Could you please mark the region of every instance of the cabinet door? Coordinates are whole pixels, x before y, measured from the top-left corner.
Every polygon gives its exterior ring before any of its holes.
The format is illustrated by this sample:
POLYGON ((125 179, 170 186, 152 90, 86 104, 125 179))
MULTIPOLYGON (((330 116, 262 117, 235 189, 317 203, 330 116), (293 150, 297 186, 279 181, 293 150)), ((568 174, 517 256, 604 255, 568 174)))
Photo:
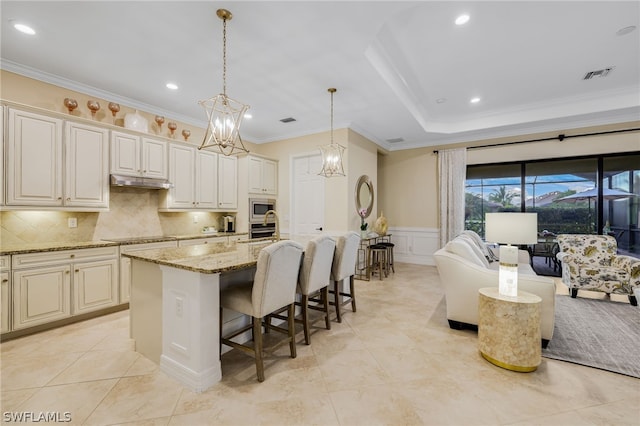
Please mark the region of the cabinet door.
POLYGON ((195 207, 195 148, 176 144, 170 144, 169 153, 169 180, 173 183, 174 187, 169 190, 167 208, 187 208, 191 209, 195 207))
POLYGON ((263 160, 260 158, 249 157, 248 159, 249 181, 248 185, 249 185, 248 191, 251 193, 263 193, 262 177, 263 171, 263 160))
POLYGON ((206 151, 197 151, 196 158, 196 208, 209 209, 214 209, 218 207, 218 154, 206 151))
POLYGON ((71 313, 70 308, 70 286, 71 278, 69 265, 62 265, 57 267, 41 268, 32 270, 14 271, 12 283, 13 287, 13 330, 25 328, 69 317, 71 313))
POLYGON ((141 158, 140 137, 115 131, 111 132, 111 173, 138 176, 141 174, 141 158))
POLYGON ((118 303, 118 259, 112 259, 74 265, 73 287, 74 303, 73 314, 76 315, 115 305, 118 303))
POLYGON ((0 184, 0 206, 4 205, 5 201, 4 192, 5 173, 4 175, 4 158, 5 154, 4 135, 5 135, 4 128, 4 107, 0 105, 0 137, 2 141, 0 148, 0 177, 3 183, 0 184))
POLYGON ((66 122, 65 154, 65 168, 66 172, 65 183, 65 196, 64 205, 76 207, 108 207, 109 185, 109 151, 108 130, 76 123, 66 122))
POLYGON ((229 157, 221 155, 218 158, 218 167, 219 171, 218 176, 218 207, 222 209, 237 209, 238 186, 237 181, 237 157, 229 157))
POLYGON ((9 109, 7 152, 6 164, 7 168, 7 205, 62 206, 62 121, 57 119, 13 109, 9 109))
POLYGON ((10 325, 9 321, 10 317, 9 306, 10 306, 9 289, 9 272, 1 272, 0 277, 0 332, 4 333, 10 331, 10 325))
POLYGON ((166 179, 168 175, 167 148, 166 142, 147 138, 142 138, 142 174, 146 177, 166 179))
POLYGON ((263 160, 262 179, 262 186, 265 194, 275 195, 277 192, 277 162, 270 160, 263 160))

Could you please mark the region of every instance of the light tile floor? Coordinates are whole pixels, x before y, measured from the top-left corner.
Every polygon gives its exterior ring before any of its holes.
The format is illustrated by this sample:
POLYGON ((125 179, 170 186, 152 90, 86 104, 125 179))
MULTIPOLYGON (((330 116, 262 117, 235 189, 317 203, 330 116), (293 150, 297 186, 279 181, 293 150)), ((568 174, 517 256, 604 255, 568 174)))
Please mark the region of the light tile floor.
POLYGON ((256 382, 253 359, 236 351, 223 355, 223 381, 204 393, 193 393, 162 373, 155 364, 133 351, 134 344, 128 337, 128 311, 121 312, 1 344, 2 423, 9 423, 9 415, 18 413, 69 412, 73 424, 103 425, 122 424, 153 425, 420 425, 640 425, 640 380, 625 376, 544 358, 538 370, 532 373, 514 373, 489 364, 478 353, 476 332, 449 330, 445 317, 443 294, 436 268, 398 263, 395 274, 382 281, 356 281, 358 313, 346 313, 342 324, 333 322, 332 330, 314 329, 311 346, 305 346, 300 332, 297 359, 289 358, 287 345, 266 360, 266 382, 256 382))

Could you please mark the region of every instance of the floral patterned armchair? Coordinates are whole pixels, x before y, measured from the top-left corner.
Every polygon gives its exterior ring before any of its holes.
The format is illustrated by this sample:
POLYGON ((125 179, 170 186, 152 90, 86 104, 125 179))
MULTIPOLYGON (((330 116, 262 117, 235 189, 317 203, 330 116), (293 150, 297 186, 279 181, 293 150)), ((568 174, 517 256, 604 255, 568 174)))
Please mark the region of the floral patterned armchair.
POLYGON ((640 287, 640 259, 628 256, 617 254, 617 242, 612 236, 600 235, 560 234, 557 238, 560 250, 556 257, 562 264, 562 280, 570 289, 572 298, 576 298, 578 289, 597 291, 628 295, 630 304, 637 306, 637 300, 634 294, 634 288, 640 287))

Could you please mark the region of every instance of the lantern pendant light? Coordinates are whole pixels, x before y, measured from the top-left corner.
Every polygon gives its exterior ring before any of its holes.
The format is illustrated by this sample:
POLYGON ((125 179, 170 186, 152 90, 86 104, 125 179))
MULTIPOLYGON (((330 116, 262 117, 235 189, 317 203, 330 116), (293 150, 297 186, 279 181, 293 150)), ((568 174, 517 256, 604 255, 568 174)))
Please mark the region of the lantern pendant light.
POLYGON ((239 132, 241 123, 249 106, 228 97, 226 93, 226 25, 227 21, 232 19, 232 13, 225 9, 217 9, 217 15, 223 22, 223 92, 211 98, 198 102, 206 111, 208 122, 204 138, 198 149, 202 149, 212 147, 222 154, 227 156, 243 152, 249 152, 244 146, 239 132))
POLYGON ((319 174, 320 175, 328 178, 330 177, 345 176, 343 165, 343 154, 345 150, 345 147, 334 142, 333 127, 333 95, 336 91, 336 88, 329 88, 328 91, 331 96, 331 108, 330 112, 331 118, 330 144, 326 145, 320 147, 323 162, 322 169, 319 174))

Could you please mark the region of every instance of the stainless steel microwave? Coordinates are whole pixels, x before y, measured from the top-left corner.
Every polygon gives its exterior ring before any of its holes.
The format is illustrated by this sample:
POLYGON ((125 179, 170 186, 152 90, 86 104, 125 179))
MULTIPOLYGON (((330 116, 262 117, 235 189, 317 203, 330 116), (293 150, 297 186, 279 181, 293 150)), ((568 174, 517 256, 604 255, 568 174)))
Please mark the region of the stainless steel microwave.
MULTIPOLYGON (((253 198, 249 198, 249 221, 252 223, 260 223, 264 222, 265 218, 265 214, 270 210, 276 210, 276 203, 275 199, 253 198)), ((269 221, 275 221, 275 219, 272 215, 269 219, 269 221)))

